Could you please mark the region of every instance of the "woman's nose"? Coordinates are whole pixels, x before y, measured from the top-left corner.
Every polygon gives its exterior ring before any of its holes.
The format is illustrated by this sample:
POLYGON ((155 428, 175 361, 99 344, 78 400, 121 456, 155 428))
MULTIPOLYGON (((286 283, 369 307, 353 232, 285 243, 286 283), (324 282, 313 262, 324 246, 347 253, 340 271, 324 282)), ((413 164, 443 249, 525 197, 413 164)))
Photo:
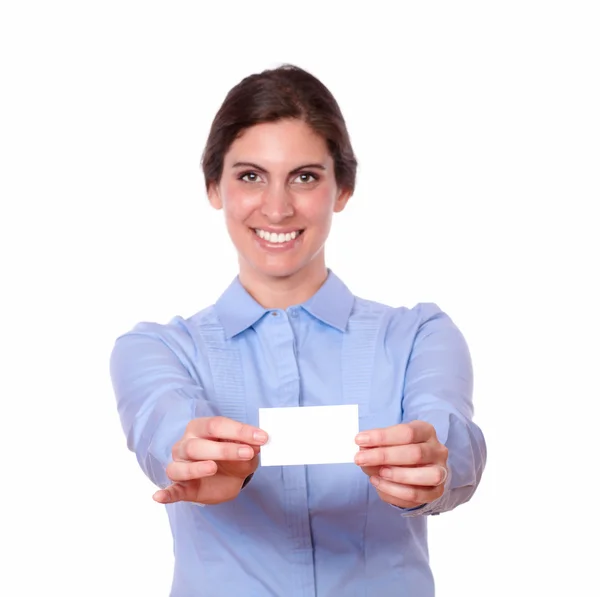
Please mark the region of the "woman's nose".
POLYGON ((293 199, 287 188, 272 188, 266 190, 264 194, 261 209, 261 213, 271 221, 276 222, 281 221, 293 215, 294 211, 293 204, 293 199))

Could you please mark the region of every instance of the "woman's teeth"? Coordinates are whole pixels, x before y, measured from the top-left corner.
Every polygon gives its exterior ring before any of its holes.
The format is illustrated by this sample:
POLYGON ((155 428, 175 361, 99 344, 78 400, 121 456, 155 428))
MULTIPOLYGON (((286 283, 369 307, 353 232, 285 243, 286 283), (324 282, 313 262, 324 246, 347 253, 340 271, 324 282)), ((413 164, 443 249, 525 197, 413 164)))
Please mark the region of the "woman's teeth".
POLYGON ((259 229, 255 229, 255 233, 261 238, 271 243, 281 243, 288 242, 295 239, 300 234, 300 230, 289 233, 278 233, 270 232, 259 229))

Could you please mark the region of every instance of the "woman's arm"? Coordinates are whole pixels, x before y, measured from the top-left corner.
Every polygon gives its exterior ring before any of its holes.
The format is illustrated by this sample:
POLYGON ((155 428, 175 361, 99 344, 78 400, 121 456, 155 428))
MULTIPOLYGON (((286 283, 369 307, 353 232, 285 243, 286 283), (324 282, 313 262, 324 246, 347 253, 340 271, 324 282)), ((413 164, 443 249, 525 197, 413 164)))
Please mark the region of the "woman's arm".
POLYGON ((163 331, 163 327, 156 324, 140 324, 130 332, 118 338, 112 351, 110 359, 110 372, 122 427, 126 435, 128 448, 134 452, 143 471, 153 483, 162 488, 171 484, 164 470, 171 459, 171 448, 183 435, 189 422, 199 416, 210 416, 202 387, 193 378, 178 355, 182 349, 175 338, 184 332, 173 328, 173 339, 163 331), (198 415, 198 410, 207 411, 198 415))
POLYGON ((412 511, 405 511, 405 515, 437 514, 448 511, 469 500, 479 484, 486 462, 486 445, 482 432, 473 421, 473 372, 470 354, 464 337, 452 320, 434 305, 421 305, 422 319, 407 366, 402 407, 402 423, 418 420, 429 422, 435 428, 438 440, 448 448, 448 466, 449 474, 443 495, 433 502, 412 511))

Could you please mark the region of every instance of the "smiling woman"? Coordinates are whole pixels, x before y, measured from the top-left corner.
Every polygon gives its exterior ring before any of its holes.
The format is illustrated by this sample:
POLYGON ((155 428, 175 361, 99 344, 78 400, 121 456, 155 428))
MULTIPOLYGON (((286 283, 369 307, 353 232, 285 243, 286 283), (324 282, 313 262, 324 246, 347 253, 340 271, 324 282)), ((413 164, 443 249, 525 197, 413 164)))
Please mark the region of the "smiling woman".
POLYGON ((324 281, 326 274, 324 247, 331 226, 332 214, 343 210, 354 189, 357 163, 341 111, 334 97, 318 79, 295 67, 283 67, 246 78, 231 90, 213 122, 203 158, 203 167, 207 189, 211 203, 217 209, 224 208, 227 227, 239 255, 241 283, 247 288, 254 288, 259 302, 284 307, 308 299, 324 281), (291 297, 285 289, 296 288, 299 294, 291 297), (274 301, 273 292, 287 297, 274 301))
MULTIPOLYGON (((427 553, 426 516, 448 511, 469 500, 479 484, 486 460, 486 446, 481 430, 472 422, 472 367, 466 341, 451 319, 434 304, 420 304, 411 309, 387 306, 356 297, 326 265, 325 246, 335 213, 345 209, 354 189, 357 164, 342 114, 333 96, 316 77, 297 67, 285 66, 247 77, 230 91, 213 122, 202 160, 208 196, 213 207, 223 211, 227 228, 239 258, 239 273, 216 303, 187 319, 176 317, 168 324, 141 323, 117 340, 111 356, 111 373, 123 429, 143 471, 158 487, 154 500, 167 505, 176 555, 171 597, 253 595, 298 596, 403 595, 434 596, 434 586, 427 553), (259 408, 320 406, 357 405, 360 418, 354 463, 260 467, 260 450, 269 437, 258 425, 259 408)), ((308 445, 313 429, 303 431, 308 445)))
POLYGON ((333 160, 328 152, 326 142, 303 121, 296 119, 286 119, 275 122, 256 124, 240 134, 232 144, 223 161, 222 173, 219 179, 210 182, 208 190, 211 204, 216 208, 224 210, 227 228, 239 255, 241 284, 256 291, 255 298, 261 303, 268 303, 273 307, 287 308, 292 303, 305 301, 321 286, 326 276, 324 246, 331 227, 332 213, 343 210, 352 191, 338 187, 333 160), (288 292, 293 287, 303 290, 297 295, 291 296, 288 292), (279 294, 281 298, 274 301, 273 293, 279 294))

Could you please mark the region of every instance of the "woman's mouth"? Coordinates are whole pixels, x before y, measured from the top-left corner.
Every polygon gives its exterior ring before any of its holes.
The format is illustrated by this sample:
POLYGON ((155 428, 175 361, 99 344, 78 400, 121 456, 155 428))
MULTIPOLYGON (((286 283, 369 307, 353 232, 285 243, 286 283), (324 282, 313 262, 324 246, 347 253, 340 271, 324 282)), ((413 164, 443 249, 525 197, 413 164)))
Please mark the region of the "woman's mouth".
POLYGON ((304 229, 299 229, 282 232, 277 232, 265 230, 259 228, 253 229, 253 230, 261 245, 275 248, 275 247, 279 248, 290 247, 295 244, 296 239, 300 237, 304 231, 304 229))

